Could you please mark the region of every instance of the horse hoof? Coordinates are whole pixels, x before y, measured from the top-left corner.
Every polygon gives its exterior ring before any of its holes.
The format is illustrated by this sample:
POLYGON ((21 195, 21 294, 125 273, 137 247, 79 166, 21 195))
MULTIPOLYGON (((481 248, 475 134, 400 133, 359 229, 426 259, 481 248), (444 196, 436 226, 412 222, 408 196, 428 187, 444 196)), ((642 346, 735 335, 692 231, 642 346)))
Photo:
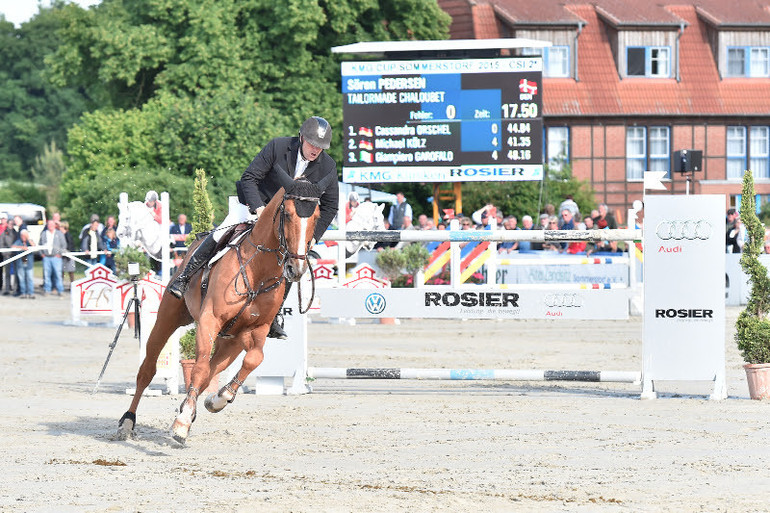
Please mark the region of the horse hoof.
POLYGON ((136 422, 136 415, 130 412, 126 412, 120 420, 118 429, 116 435, 116 439, 122 441, 135 438, 135 433, 134 429, 136 422))
POLYGON ((186 424, 182 422, 178 419, 175 419, 171 429, 171 434, 174 440, 181 444, 184 444, 189 434, 190 424, 186 424))
POLYGON ((234 398, 229 399, 226 397, 224 397, 225 394, 230 395, 227 391, 221 391, 217 394, 209 394, 206 398, 204 402, 205 407, 209 412, 216 413, 222 411, 226 405, 232 402, 234 398))

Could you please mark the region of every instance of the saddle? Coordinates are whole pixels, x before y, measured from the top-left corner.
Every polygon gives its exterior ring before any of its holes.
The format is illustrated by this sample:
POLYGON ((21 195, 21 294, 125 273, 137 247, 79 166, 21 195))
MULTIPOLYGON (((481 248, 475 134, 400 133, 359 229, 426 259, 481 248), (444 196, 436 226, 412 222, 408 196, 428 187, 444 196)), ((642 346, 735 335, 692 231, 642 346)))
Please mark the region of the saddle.
POLYGON ((201 279, 201 302, 205 297, 209 281, 209 277, 211 270, 216 262, 231 248, 236 246, 244 236, 248 234, 254 225, 253 223, 243 222, 228 228, 218 242, 213 253, 214 255, 203 268, 201 279))

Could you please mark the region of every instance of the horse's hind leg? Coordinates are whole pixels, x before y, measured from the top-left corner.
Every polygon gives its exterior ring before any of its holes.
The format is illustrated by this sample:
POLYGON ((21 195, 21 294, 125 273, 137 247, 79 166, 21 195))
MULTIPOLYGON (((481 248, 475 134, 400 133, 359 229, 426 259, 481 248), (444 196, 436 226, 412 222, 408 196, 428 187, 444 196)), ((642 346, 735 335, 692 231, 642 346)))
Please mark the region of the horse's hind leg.
POLYGON ((133 437, 136 423, 136 413, 138 405, 144 391, 151 382, 156 373, 158 358, 168 339, 177 328, 188 323, 192 320, 184 303, 179 301, 174 298, 174 300, 163 300, 160 305, 156 322, 148 338, 145 356, 136 377, 136 390, 129 408, 119 420, 117 438, 123 440, 133 437))

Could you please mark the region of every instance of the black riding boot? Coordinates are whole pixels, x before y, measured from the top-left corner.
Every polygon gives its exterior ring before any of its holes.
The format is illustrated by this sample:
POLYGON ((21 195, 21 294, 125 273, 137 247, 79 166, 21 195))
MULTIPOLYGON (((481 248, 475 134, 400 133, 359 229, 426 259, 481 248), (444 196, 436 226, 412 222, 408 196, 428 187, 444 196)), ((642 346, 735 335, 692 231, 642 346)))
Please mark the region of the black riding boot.
POLYGON ((208 262, 213 255, 217 243, 214 239, 213 234, 209 234, 195 250, 182 272, 168 285, 168 291, 176 297, 180 299, 184 296, 191 278, 200 268, 208 262))
POLYGON ((281 313, 283 310, 283 305, 288 295, 293 283, 287 280, 282 303, 278 313, 272 322, 269 333, 266 337, 284 340, 288 338, 287 333, 283 329, 283 316, 281 313))

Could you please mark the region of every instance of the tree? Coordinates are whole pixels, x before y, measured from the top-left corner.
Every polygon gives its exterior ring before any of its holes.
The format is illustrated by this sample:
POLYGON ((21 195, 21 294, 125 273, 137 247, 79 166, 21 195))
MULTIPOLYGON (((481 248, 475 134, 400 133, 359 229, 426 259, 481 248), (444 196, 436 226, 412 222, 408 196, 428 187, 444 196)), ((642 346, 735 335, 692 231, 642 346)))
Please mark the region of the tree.
MULTIPOLYGON (((205 168, 212 183, 215 212, 224 214, 227 196, 234 192, 233 183, 261 147, 273 136, 295 134, 303 119, 315 114, 325 116, 335 128, 341 125, 339 57, 331 54, 331 46, 370 39, 435 39, 447 37, 450 19, 433 0, 288 0, 281 2, 263 0, 105 0, 87 12, 71 4, 60 9, 62 44, 46 60, 49 78, 59 85, 80 86, 101 103, 101 109, 83 116, 78 124, 69 131, 69 168, 62 181, 62 201, 71 215, 81 215, 88 204, 79 197, 94 183, 108 183, 103 201, 111 202, 117 191, 111 180, 111 174, 165 171, 166 175, 190 179, 196 168, 205 168)), ((341 155, 341 130, 335 130, 331 153, 339 162, 341 155)))
MULTIPOLYGON (((54 141, 58 148, 66 148, 66 131, 90 105, 87 95, 82 90, 75 87, 56 87, 46 81, 43 74, 45 55, 62 44, 56 33, 62 23, 59 12, 63 5, 61 1, 56 1, 53 8, 43 8, 37 15, 17 29, 10 22, 0 21, 0 120, 0 175, 5 179, 31 181, 35 158, 42 153, 49 142, 54 141)), ((44 183, 41 185, 50 186, 54 184, 44 183)))
POLYGON ((42 154, 36 157, 33 169, 33 175, 36 183, 43 184, 46 196, 49 211, 57 211, 59 206, 58 202, 60 182, 65 168, 63 156, 63 152, 57 148, 56 142, 53 139, 50 144, 44 147, 42 154))
POLYGON ((195 239, 195 234, 207 232, 215 228, 212 221, 214 213, 213 207, 208 195, 207 188, 208 181, 204 169, 196 169, 195 176, 193 196, 193 207, 192 230, 186 240, 186 245, 190 245, 195 239))

